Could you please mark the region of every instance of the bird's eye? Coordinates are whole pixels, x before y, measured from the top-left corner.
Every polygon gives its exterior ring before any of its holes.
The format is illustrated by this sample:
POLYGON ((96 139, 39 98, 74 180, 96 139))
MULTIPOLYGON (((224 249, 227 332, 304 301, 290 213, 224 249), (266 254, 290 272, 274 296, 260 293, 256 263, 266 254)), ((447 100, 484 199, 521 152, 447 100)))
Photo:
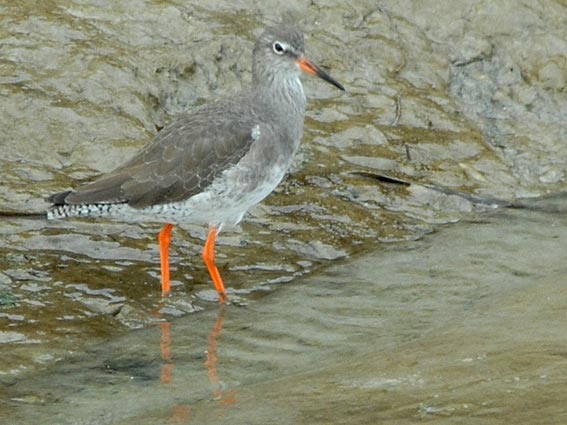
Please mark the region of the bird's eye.
POLYGON ((285 48, 284 47, 281 43, 276 41, 273 45, 273 49, 276 54, 281 55, 285 52, 285 48))

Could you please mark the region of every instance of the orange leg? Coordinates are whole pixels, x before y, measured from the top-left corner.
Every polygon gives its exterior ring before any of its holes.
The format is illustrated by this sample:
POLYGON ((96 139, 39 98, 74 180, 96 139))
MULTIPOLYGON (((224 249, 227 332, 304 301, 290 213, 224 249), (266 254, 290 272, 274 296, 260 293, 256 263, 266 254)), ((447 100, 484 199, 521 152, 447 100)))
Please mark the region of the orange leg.
POLYGON ((226 291, 219 271, 214 262, 215 256, 214 250, 216 237, 219 231, 219 227, 210 226, 208 235, 203 252, 203 258, 216 289, 219 295, 220 302, 225 304, 226 298, 226 291))
POLYGON ((170 290, 170 281, 169 258, 169 248, 171 240, 171 233, 173 228, 173 224, 167 223, 163 227, 158 236, 159 245, 160 249, 161 271, 162 283, 162 296, 167 294, 170 290))

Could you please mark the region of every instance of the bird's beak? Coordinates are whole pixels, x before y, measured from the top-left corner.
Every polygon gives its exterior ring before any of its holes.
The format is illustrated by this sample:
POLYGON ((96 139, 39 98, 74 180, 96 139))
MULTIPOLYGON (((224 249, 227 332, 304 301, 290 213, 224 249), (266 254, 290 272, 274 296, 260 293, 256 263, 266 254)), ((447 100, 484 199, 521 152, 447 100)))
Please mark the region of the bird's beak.
POLYGON ((301 70, 305 72, 319 77, 328 82, 332 84, 341 90, 345 91, 345 88, 325 71, 312 62, 308 59, 302 55, 296 62, 299 66, 301 70))

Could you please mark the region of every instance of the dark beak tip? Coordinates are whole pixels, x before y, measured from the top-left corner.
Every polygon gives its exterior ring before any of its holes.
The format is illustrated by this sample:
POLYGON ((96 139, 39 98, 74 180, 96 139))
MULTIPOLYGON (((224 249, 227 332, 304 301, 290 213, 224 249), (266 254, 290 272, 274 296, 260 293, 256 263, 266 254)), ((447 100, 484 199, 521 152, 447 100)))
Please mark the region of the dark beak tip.
POLYGON ((331 77, 331 80, 333 81, 326 80, 330 83, 342 91, 346 91, 344 86, 336 80, 335 79, 331 77))
POLYGON ((321 69, 318 69, 318 71, 316 74, 318 77, 331 84, 339 89, 343 91, 345 91, 345 90, 344 86, 335 79, 329 74, 321 69))

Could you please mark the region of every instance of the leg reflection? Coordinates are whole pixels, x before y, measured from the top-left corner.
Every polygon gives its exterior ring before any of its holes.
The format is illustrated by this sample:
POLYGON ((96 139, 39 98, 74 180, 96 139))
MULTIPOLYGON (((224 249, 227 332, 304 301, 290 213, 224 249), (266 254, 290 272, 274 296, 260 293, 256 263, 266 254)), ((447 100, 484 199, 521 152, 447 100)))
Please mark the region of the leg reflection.
MULTIPOLYGON (((211 385, 214 397, 224 409, 218 414, 223 417, 226 413, 225 408, 236 403, 237 390, 228 390, 224 389, 217 370, 218 356, 218 340, 220 336, 224 325, 226 305, 221 303, 214 326, 208 337, 208 344, 206 352, 206 359, 204 363, 206 368, 209 381, 211 385)), ((174 362, 172 358, 172 343, 171 322, 167 321, 163 321, 158 323, 161 331, 160 350, 161 357, 164 363, 161 367, 160 382, 164 384, 170 384, 173 378, 174 362)), ((172 413, 172 417, 175 421, 184 420, 188 420, 191 409, 189 405, 181 404, 174 407, 172 413)), ((159 310, 159 306, 155 311, 154 316, 160 317, 159 310)))
POLYGON ((218 339, 224 326, 225 306, 224 304, 220 306, 218 315, 214 326, 208 338, 208 348, 206 352, 206 357, 205 366, 207 370, 209 380, 213 388, 213 392, 215 399, 219 400, 220 404, 224 406, 234 404, 236 403, 236 390, 225 391, 219 378, 216 366, 218 359, 217 353, 218 339))
MULTIPOLYGON (((171 322, 165 320, 158 323, 161 331, 160 346, 160 351, 161 357, 164 363, 161 367, 160 380, 161 384, 168 384, 172 381, 174 366, 175 364, 172 358, 172 345, 171 322)), ((173 407, 171 414, 171 418, 174 423, 187 423, 191 409, 189 405, 185 404, 178 404, 173 407)), ((161 319, 160 311, 163 306, 161 302, 154 311, 152 316, 161 319)))

